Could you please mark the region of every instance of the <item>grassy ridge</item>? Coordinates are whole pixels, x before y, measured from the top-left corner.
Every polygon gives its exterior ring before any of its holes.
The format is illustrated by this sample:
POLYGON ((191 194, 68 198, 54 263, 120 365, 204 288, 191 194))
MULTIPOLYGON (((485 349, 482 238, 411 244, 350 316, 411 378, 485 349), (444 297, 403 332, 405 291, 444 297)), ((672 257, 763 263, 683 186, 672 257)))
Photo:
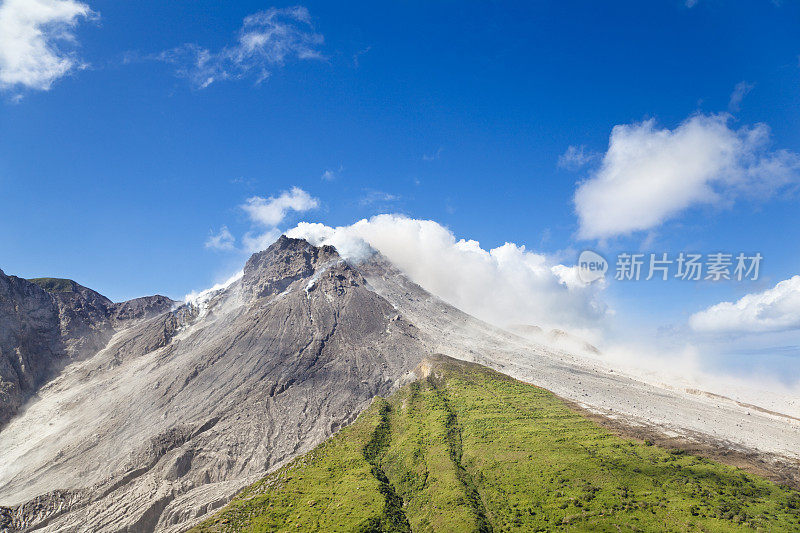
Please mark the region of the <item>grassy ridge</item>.
POLYGON ((800 531, 800 494, 743 471, 697 457, 621 439, 574 412, 552 394, 481 367, 438 357, 429 376, 399 390, 387 400, 378 399, 356 422, 310 453, 243 491, 233 502, 195 531, 403 531, 540 531, 561 530, 588 531, 800 531))
POLYGON ((62 293, 71 292, 75 292, 77 284, 73 280, 58 278, 34 278, 27 280, 30 282, 40 286, 43 290, 50 292, 62 293))

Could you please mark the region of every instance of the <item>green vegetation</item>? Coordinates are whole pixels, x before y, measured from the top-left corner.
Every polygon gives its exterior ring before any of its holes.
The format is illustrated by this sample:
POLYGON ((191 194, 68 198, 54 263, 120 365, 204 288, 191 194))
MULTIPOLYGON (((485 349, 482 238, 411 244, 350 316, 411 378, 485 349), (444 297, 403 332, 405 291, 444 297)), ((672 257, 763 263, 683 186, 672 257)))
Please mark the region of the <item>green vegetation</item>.
POLYGON ((75 292, 77 284, 73 280, 58 278, 36 278, 27 280, 40 286, 44 290, 49 292, 58 293, 75 292))
POLYGON ((391 443, 391 431, 390 420, 391 406, 387 401, 380 398, 376 400, 379 422, 373 431, 371 439, 364 447, 362 452, 364 457, 372 467, 371 473, 379 483, 379 489, 385 500, 383 511, 380 515, 371 518, 360 526, 359 530, 365 533, 387 531, 410 532, 410 526, 407 518, 403 510, 403 500, 396 492, 382 467, 381 461, 391 443))
POLYGON ((379 399, 352 424, 311 452, 244 490, 225 508, 194 531, 409 531, 542 531, 561 530, 584 531, 800 531, 800 493, 734 468, 683 453, 621 439, 570 409, 554 394, 481 367, 445 358, 436 358, 429 376, 399 390, 387 400, 379 399))

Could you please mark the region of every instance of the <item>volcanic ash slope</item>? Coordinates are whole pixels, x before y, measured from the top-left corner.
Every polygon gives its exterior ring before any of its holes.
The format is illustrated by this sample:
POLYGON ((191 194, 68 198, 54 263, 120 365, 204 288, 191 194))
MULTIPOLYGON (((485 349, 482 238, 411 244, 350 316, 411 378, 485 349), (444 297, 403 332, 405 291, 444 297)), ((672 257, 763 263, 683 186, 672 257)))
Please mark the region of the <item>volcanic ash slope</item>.
POLYGON ((0 504, 10 507, 0 517, 7 529, 120 531, 180 530, 230 499, 241 487, 287 459, 308 451, 356 417, 375 395, 387 395, 426 354, 418 330, 399 315, 392 305, 369 289, 361 273, 341 259, 333 247, 313 247, 305 241, 283 238, 248 260, 242 278, 221 291, 117 333, 105 348, 89 359, 72 365, 38 392, 38 398, 0 432, 0 504))

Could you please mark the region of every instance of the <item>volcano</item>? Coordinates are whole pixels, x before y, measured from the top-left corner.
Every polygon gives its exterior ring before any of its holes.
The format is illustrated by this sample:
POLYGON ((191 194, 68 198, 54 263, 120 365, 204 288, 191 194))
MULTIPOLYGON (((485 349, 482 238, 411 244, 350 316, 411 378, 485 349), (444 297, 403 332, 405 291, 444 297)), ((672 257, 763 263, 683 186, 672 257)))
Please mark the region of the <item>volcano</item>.
POLYGON ((482 322, 450 305, 415 284, 377 252, 357 261, 343 259, 336 249, 282 236, 269 248, 250 257, 237 280, 182 304, 157 295, 118 304, 70 280, 25 280, 3 274, 0 279, 0 475, 0 527, 5 531, 183 531, 213 515, 244 487, 298 459, 351 423, 379 397, 388 397, 417 378, 419 364, 439 354, 482 365, 549 390, 595 417, 717 448, 777 466, 769 472, 777 476, 800 458, 800 425, 790 417, 747 407, 726 399, 655 386, 624 375, 603 364, 482 322))

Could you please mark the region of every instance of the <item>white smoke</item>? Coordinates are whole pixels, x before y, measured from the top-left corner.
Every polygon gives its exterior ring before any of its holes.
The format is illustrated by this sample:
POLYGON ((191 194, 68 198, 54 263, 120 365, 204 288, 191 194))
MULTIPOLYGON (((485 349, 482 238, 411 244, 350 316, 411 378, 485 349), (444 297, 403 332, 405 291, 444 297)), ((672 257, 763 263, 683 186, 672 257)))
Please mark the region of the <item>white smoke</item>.
MULTIPOLYGON (((361 220, 349 226, 332 227, 319 223, 302 222, 284 233, 289 237, 303 238, 315 245, 332 245, 348 260, 356 262, 369 258, 376 250, 414 281, 433 294, 474 316, 545 344, 600 361, 614 370, 654 384, 682 390, 709 391, 786 413, 800 415, 800 385, 792 375, 775 373, 775 367, 786 363, 783 359, 772 358, 773 363, 742 366, 748 355, 737 355, 738 367, 727 353, 731 347, 702 341, 687 331, 659 337, 614 322, 613 313, 603 301, 604 281, 585 284, 577 274, 577 267, 564 265, 546 255, 528 250, 523 246, 509 242, 492 249, 484 249, 477 241, 457 238, 449 229, 434 221, 387 214, 361 220), (584 341, 600 346, 599 354, 584 341)), ((203 311, 218 293, 241 277, 239 273, 209 289, 186 294, 186 301, 203 311)), ((276 231, 261 248, 266 247, 278 235, 276 231)))
POLYGON ((199 291, 192 291, 184 296, 184 302, 193 306, 202 308, 205 303, 222 290, 226 288, 238 280, 243 276, 243 270, 240 270, 222 282, 214 285, 212 287, 199 291))
POLYGON ((657 386, 695 394, 707 392, 800 418, 800 382, 792 381, 790 376, 783 379, 768 368, 756 366, 745 372, 733 372, 724 368, 726 355, 719 353, 726 348, 712 344, 704 344, 693 341, 676 341, 671 343, 650 338, 611 343, 603 347, 602 354, 584 354, 590 357, 597 357, 604 365, 622 373, 657 386))
POLYGON ((585 336, 596 337, 600 326, 610 312, 599 296, 604 286, 600 283, 588 285, 581 282, 575 274, 574 268, 559 264, 545 255, 529 251, 524 247, 510 242, 487 251, 475 240, 457 239, 450 230, 434 221, 414 219, 398 215, 379 215, 352 225, 334 228, 316 223, 302 223, 286 232, 287 236, 306 239, 314 245, 329 244, 335 246, 342 255, 351 260, 362 259, 370 253, 370 247, 379 252, 414 281, 430 292, 472 315, 500 326, 511 324, 532 324, 541 326, 566 328, 585 336))
POLYGON ((548 256, 526 250, 524 246, 508 243, 488 251, 472 240, 457 239, 450 230, 434 221, 413 219, 397 215, 380 215, 345 226, 333 228, 319 223, 301 223, 285 233, 290 237, 303 238, 316 245, 331 244, 347 259, 356 261, 367 258, 375 249, 422 287, 469 314, 503 327, 513 326, 510 331, 585 357, 591 357, 615 371, 658 385, 681 391, 707 391, 788 414, 800 415, 800 385, 789 376, 782 378, 767 366, 738 371, 730 365, 723 346, 699 343, 688 331, 662 338, 614 322, 612 312, 602 300, 604 284, 584 284, 577 275, 576 268, 560 264, 548 256), (583 340, 600 346, 599 354, 587 348, 583 340), (543 329, 520 327, 521 323, 539 326, 543 329), (567 330, 566 334, 548 331, 552 328, 567 330))

